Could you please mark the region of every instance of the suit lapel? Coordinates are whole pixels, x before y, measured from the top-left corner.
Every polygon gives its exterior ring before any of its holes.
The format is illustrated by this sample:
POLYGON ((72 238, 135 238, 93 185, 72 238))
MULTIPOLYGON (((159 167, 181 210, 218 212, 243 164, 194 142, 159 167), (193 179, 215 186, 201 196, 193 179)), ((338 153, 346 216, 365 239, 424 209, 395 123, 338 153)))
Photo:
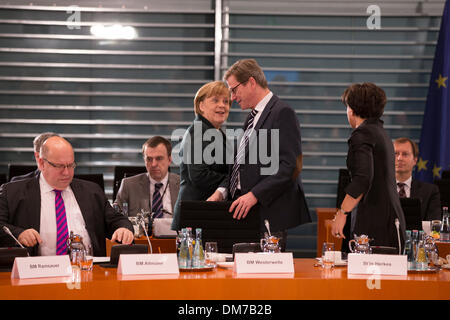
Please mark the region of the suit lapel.
POLYGON ((259 130, 262 126, 266 120, 270 113, 275 103, 275 101, 278 99, 274 94, 267 104, 263 111, 254 128, 255 130, 259 130))
MULTIPOLYGON (((74 180, 73 180, 70 186, 72 190, 79 207, 82 215, 85 222, 86 228, 89 232, 89 226, 93 225, 93 223, 90 223, 90 216, 92 216, 91 211, 91 206, 88 200, 84 195, 81 185, 74 180)), ((92 239, 91 233, 89 233, 89 235, 92 239)))
MULTIPOLYGON (((139 180, 140 186, 140 190, 142 190, 141 199, 149 199, 148 204, 147 202, 148 208, 143 208, 146 209, 151 210, 151 204, 150 185, 150 181, 148 175, 149 174, 142 174, 140 177, 140 182, 139 180)), ((129 191, 133 192, 132 190, 129 191)))
POLYGON ((29 187, 28 197, 30 205, 30 219, 31 219, 30 223, 30 227, 40 232, 41 201, 41 197, 39 181, 39 175, 31 180, 29 187))
MULTIPOLYGON (((277 98, 274 94, 265 107, 255 126, 254 125, 254 130, 250 136, 249 145, 249 146, 245 151, 246 156, 247 156, 252 147, 250 146, 254 143, 257 143, 258 130, 261 128, 271 112, 271 110, 273 107, 277 98)), ((248 119, 250 116, 249 114, 245 123, 245 128, 247 125, 248 119)))
POLYGON ((412 179, 411 186, 410 194, 410 198, 418 198, 419 191, 420 187, 420 185, 416 180, 412 179))

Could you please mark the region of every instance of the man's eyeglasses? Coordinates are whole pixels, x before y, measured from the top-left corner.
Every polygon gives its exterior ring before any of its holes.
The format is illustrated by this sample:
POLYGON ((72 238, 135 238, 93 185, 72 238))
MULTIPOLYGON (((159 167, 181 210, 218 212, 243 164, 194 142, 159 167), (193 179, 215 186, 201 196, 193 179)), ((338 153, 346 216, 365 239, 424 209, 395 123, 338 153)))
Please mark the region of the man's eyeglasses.
POLYGON ((230 87, 230 92, 235 95, 236 93, 237 88, 242 84, 246 83, 248 80, 246 80, 246 81, 238 83, 237 85, 231 88, 230 87))
POLYGON ((48 163, 55 168, 59 169, 60 170, 64 170, 65 168, 70 169, 74 169, 76 167, 76 163, 75 162, 65 165, 67 164, 56 164, 51 162, 44 158, 42 159, 44 160, 48 163))

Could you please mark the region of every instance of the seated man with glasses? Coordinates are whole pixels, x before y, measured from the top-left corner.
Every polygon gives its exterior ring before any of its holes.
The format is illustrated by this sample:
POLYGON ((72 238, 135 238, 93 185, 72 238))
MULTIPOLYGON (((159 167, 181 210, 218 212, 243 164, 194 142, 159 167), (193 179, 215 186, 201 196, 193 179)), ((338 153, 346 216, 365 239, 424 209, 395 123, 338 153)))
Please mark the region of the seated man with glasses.
POLYGON ((62 137, 56 136, 47 139, 41 148, 39 160, 40 175, 31 178, 5 184, 0 187, 0 247, 16 245, 14 240, 3 231, 3 226, 7 227, 22 245, 29 248, 31 255, 61 255, 67 253, 67 239, 71 231, 81 236, 85 245, 90 245, 93 249, 94 256, 106 256, 106 238, 126 244, 131 244, 134 238, 132 225, 127 218, 115 212, 109 203, 103 191, 96 183, 73 178, 76 165, 73 148, 69 142, 62 137))

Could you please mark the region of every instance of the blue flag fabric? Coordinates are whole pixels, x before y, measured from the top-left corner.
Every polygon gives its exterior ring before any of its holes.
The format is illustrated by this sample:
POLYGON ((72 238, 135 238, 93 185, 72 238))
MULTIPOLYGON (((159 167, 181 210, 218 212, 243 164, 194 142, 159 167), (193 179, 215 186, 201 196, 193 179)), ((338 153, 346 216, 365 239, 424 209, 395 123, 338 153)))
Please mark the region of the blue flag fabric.
POLYGON ((450 0, 447 0, 444 8, 434 60, 423 121, 419 149, 420 150, 415 177, 419 180, 429 182, 441 178, 442 171, 450 169, 450 83, 449 79, 450 69, 450 0))

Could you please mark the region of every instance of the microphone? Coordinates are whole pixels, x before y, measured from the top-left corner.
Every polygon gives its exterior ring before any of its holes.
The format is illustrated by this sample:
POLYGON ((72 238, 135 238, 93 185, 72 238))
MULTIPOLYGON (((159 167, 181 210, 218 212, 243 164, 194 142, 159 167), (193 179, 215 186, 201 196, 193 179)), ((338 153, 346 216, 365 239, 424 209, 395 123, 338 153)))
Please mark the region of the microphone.
MULTIPOLYGON (((15 241, 21 248, 26 249, 18 240, 12 233, 8 227, 4 226, 2 228, 4 231, 6 233, 15 240, 15 241)), ((29 256, 28 249, 27 251, 27 255, 29 256)))
MULTIPOLYGON (((141 209, 142 215, 139 215, 138 219, 138 225, 141 225, 144 230, 144 231, 146 235, 147 239, 150 249, 150 254, 154 253, 153 252, 151 243, 149 239, 148 233, 147 232, 147 228, 145 227, 144 214, 143 209, 141 209)), ((151 216, 148 217, 150 224, 152 214, 151 216)))
POLYGON ((397 232, 398 239, 399 251, 399 255, 401 255, 401 248, 400 231, 400 223, 398 218, 395 219, 395 224, 397 232))

